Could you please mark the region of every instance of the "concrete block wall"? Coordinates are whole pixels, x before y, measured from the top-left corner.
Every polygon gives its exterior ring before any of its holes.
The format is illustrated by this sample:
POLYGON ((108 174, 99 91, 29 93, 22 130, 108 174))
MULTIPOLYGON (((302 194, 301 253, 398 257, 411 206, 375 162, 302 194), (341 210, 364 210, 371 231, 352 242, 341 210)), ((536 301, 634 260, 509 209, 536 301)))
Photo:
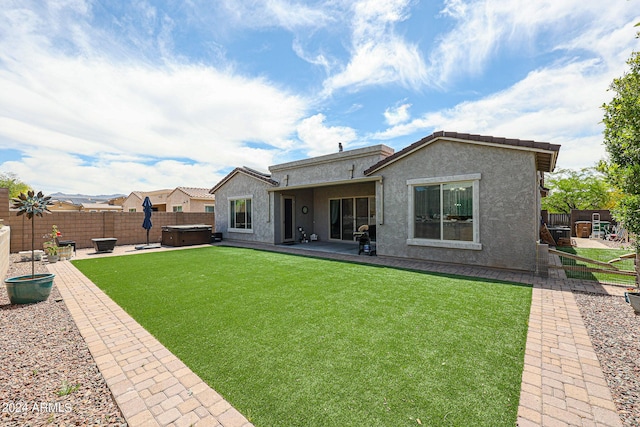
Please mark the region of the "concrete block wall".
MULTIPOLYGON (((146 231, 142 226, 145 214, 141 212, 53 212, 35 218, 35 225, 34 240, 36 249, 41 249, 44 242, 48 240, 53 225, 56 225, 62 234, 60 240, 71 240, 76 242, 76 248, 88 248, 93 246, 91 239, 95 238, 114 237, 118 239, 117 245, 139 244, 146 243, 146 231)), ((0 188, 0 218, 11 227, 10 253, 31 249, 32 224, 24 215, 18 216, 16 212, 9 210, 8 195, 8 189, 0 188)), ((154 212, 151 219, 153 226, 149 234, 149 243, 157 243, 162 241, 162 227, 168 225, 205 224, 214 226, 215 222, 214 214, 202 212, 195 213, 177 212, 154 212)))

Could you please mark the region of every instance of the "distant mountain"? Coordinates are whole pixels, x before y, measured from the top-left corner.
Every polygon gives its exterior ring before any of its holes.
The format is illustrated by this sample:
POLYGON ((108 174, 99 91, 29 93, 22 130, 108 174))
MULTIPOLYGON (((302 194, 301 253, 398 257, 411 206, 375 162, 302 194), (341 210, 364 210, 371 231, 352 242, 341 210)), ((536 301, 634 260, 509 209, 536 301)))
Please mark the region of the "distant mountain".
POLYGON ((120 197, 127 196, 123 194, 101 195, 96 195, 68 194, 58 192, 50 194, 52 200, 63 201, 70 202, 74 204, 79 205, 83 203, 106 203, 108 200, 120 197))

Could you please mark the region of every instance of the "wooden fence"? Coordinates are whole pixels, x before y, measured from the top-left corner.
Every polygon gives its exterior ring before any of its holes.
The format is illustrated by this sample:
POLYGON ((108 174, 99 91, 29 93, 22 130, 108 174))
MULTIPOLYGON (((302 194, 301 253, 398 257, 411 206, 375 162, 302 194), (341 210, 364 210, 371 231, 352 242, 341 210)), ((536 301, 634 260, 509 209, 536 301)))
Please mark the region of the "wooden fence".
POLYGON ((550 226, 566 226, 566 227, 570 226, 570 214, 556 213, 549 213, 548 216, 548 221, 547 225, 550 226))

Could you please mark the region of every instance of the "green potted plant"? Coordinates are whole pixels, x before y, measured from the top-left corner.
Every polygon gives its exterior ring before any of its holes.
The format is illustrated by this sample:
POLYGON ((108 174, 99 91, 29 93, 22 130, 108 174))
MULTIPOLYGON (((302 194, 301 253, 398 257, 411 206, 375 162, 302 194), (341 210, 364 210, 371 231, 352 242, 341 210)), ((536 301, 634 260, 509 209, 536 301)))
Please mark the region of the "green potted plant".
POLYGON ((45 249, 47 253, 47 259, 49 263, 54 263, 58 261, 59 259, 59 247, 54 244, 52 245, 46 245, 45 249))
POLYGON ((43 273, 35 274, 35 221, 34 217, 38 216, 42 217, 43 213, 50 213, 47 206, 51 204, 49 196, 45 197, 42 192, 27 191, 27 194, 22 193, 16 198, 12 199, 13 204, 13 208, 18 210, 18 216, 26 214, 27 219, 31 220, 32 229, 31 238, 31 252, 32 274, 28 275, 12 277, 5 279, 5 283, 11 304, 24 304, 44 301, 49 297, 55 275, 50 273, 43 273))
MULTIPOLYGON (((47 254, 47 258, 49 263, 54 263, 61 259, 66 258, 71 258, 65 253, 63 256, 63 250, 67 249, 58 245, 58 238, 61 234, 56 225, 53 225, 50 233, 42 237, 48 240, 49 241, 44 242, 43 247, 47 254)), ((71 249, 70 245, 68 248, 71 249)))

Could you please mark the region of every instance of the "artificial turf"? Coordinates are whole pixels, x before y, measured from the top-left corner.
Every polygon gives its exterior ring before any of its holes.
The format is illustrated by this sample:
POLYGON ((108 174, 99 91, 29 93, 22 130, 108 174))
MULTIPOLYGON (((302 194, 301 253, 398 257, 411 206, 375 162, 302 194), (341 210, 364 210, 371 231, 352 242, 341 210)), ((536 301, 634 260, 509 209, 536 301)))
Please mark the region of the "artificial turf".
MULTIPOLYGON (((633 253, 634 249, 615 249, 593 248, 557 247, 558 250, 586 258, 603 262, 608 262, 622 255, 626 254, 633 253)), ((565 274, 569 278, 598 281, 602 283, 612 283, 633 285, 636 279, 632 276, 627 276, 589 271, 571 270, 565 270, 565 274)), ((561 257, 562 265, 581 266, 587 268, 602 269, 606 269, 606 267, 581 261, 574 260, 569 258, 561 257)), ((612 264, 612 265, 623 271, 634 271, 634 258, 628 258, 612 264)))
POLYGON ((180 359, 258 427, 275 426, 514 426, 516 419, 532 288, 503 282, 439 275, 229 247, 203 248, 74 261, 75 265, 180 359))

